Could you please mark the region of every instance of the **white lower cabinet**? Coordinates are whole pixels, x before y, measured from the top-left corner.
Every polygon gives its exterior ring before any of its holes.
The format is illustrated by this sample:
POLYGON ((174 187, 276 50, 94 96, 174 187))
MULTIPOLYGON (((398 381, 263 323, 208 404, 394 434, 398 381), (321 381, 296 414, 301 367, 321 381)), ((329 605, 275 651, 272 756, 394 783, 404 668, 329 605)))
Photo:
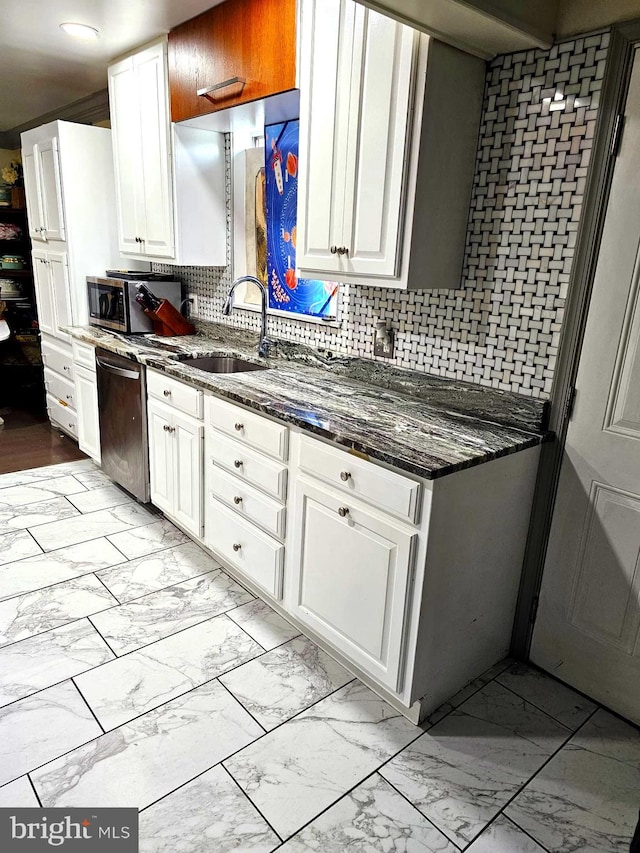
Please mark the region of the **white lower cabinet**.
POLYGON ((75 376, 72 348, 62 340, 52 338, 43 332, 41 340, 42 357, 44 366, 44 376, 46 392, 46 403, 48 415, 54 426, 60 428, 72 437, 77 439, 77 422, 75 376))
POLYGON ((79 448, 100 465, 100 440, 97 383, 95 363, 95 346, 73 340, 72 347, 75 383, 74 396, 74 403, 77 413, 77 435, 79 448))
POLYGON ((417 533, 339 493, 301 477, 298 481, 292 524, 294 530, 291 565, 294 573, 292 611, 299 620, 328 641, 394 693, 400 686, 406 618, 412 576, 414 549, 417 533))
POLYGON ((203 530, 202 496, 203 444, 204 427, 202 422, 154 399, 149 399, 148 408, 149 455, 151 501, 180 524, 184 529, 200 538, 203 530))

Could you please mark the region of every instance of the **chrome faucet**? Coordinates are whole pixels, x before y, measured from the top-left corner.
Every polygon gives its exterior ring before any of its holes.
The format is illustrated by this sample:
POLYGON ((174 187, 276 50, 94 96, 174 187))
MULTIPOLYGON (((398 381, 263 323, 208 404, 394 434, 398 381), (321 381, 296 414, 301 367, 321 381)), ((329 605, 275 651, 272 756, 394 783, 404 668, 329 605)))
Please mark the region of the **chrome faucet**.
POLYGON ((258 351, 259 357, 267 357, 269 349, 270 343, 267 338, 267 308, 268 292, 266 286, 256 276, 246 275, 240 277, 233 281, 225 303, 222 312, 225 316, 229 316, 234 306, 234 293, 238 285, 244 282, 250 282, 257 286, 261 293, 261 330, 258 351))

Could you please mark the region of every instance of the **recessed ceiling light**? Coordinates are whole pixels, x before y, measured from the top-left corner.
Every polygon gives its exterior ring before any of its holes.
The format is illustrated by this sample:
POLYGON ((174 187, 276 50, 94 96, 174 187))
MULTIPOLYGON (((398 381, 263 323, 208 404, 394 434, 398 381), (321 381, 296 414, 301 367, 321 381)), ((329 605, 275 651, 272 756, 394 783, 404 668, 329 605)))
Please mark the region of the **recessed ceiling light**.
POLYGON ((60 23, 60 28, 69 35, 74 37, 89 40, 98 38, 99 34, 98 30, 90 26, 84 24, 71 22, 60 23))

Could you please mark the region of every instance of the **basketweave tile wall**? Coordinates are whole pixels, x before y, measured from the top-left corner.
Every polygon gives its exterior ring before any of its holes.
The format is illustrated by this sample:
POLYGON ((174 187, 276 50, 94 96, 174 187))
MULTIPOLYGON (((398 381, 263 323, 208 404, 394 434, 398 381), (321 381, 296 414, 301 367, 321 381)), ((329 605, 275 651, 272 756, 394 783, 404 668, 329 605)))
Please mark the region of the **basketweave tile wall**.
MULTIPOLYGON (((601 32, 558 43, 550 51, 534 50, 499 56, 488 65, 484 101, 461 288, 454 291, 398 292, 379 288, 342 285, 340 328, 279 317, 269 319, 269 334, 339 353, 373 358, 373 320, 377 317, 387 319, 396 332, 395 365, 542 398, 550 395, 580 214, 610 33, 601 32)), ((258 317, 250 312, 236 311, 228 319, 220 313, 233 273, 227 268, 179 268, 179 276, 199 297, 199 313, 202 318, 258 329, 258 317)), ((176 267, 155 265, 156 269, 176 272, 176 267)))

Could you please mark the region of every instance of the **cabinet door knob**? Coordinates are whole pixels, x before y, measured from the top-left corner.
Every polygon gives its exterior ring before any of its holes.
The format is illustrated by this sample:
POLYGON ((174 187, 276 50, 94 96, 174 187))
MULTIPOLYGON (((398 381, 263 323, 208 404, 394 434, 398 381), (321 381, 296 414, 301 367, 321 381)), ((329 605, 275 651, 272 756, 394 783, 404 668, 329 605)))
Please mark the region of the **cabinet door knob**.
POLYGON ((340 474, 340 479, 345 482, 349 480, 351 478, 351 474, 350 472, 342 471, 340 474))
POLYGON ((350 510, 346 507, 341 507, 338 509, 338 513, 340 517, 346 517, 350 510))
POLYGON ((165 390, 164 389, 163 394, 166 397, 170 397, 172 392, 170 391, 172 390, 165 390))
POLYGON ((344 255, 348 254, 349 250, 348 247, 338 247, 336 252, 340 255, 344 255))
POLYGON ((71 368, 67 365, 63 365, 63 370, 68 372, 70 369, 71 368))
POLYGON ((240 468, 243 464, 242 460, 236 460, 234 461, 234 465, 236 468, 240 468))
POLYGON ((338 253, 338 247, 334 245, 333 244, 330 248, 330 250, 331 254, 335 254, 338 253))
POLYGON ((236 432, 237 431, 242 431, 244 428, 244 424, 238 422, 234 424, 236 432))
POLYGON ((237 552, 241 550, 241 544, 235 543, 232 545, 234 551, 237 552))
POLYGON ((70 401, 73 399, 72 395, 68 394, 67 396, 66 394, 66 399, 70 401))
POLYGON ((240 496, 234 496, 233 500, 234 502, 234 504, 238 505, 242 503, 243 498, 240 496))

